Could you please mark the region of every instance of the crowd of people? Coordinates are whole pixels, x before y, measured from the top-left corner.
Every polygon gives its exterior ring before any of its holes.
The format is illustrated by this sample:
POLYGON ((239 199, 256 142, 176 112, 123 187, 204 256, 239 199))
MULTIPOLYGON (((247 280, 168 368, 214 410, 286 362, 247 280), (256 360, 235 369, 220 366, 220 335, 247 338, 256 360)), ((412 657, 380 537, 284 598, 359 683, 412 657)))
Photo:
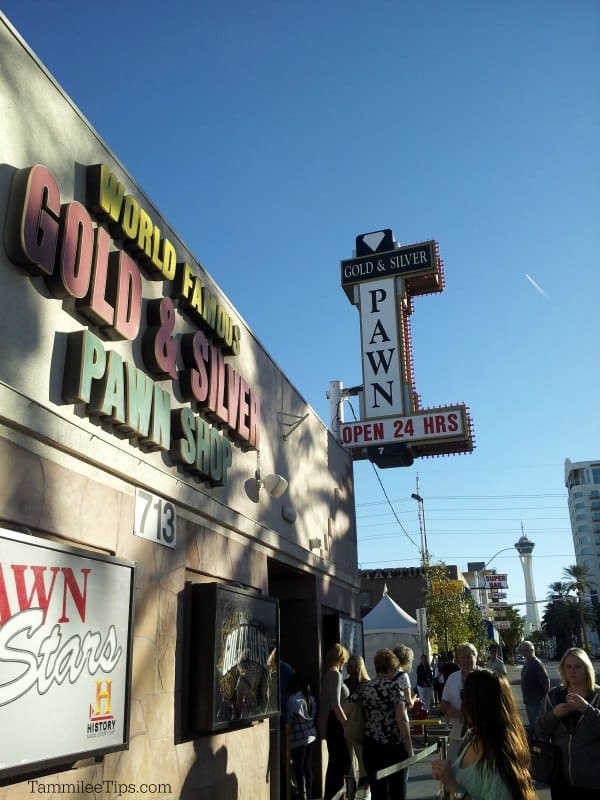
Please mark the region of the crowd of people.
POLYGON ((377 800, 406 800, 409 770, 392 768, 414 755, 409 719, 414 703, 445 717, 450 727, 447 758, 433 761, 432 777, 442 783, 453 797, 467 797, 471 800, 536 800, 535 785, 531 771, 531 741, 551 742, 557 752, 559 765, 550 783, 552 800, 600 800, 600 691, 589 655, 578 647, 567 650, 559 664, 560 685, 551 689, 549 677, 531 642, 525 640, 520 649, 523 659, 520 681, 528 725, 522 724, 497 644, 491 643, 487 660, 479 659, 477 650, 469 641, 458 645, 455 652, 439 654, 432 661, 423 653, 416 668, 415 690, 411 678, 413 651, 405 645, 379 650, 374 657, 374 678, 370 674, 361 656, 352 655, 339 643, 331 645, 324 658, 319 708, 308 684, 301 675, 291 675, 286 710, 291 757, 299 800, 311 800, 313 748, 318 732, 328 748, 324 800, 331 800, 338 793, 348 775, 354 775, 358 786, 357 798, 377 800), (360 715, 362 740, 346 738, 354 714, 360 715))

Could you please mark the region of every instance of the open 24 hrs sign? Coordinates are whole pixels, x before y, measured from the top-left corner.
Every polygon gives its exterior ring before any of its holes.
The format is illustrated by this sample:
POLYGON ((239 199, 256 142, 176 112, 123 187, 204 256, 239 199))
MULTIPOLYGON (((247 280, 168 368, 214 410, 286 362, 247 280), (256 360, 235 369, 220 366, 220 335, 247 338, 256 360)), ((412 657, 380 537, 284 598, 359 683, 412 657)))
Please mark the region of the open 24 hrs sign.
POLYGON ((432 410, 424 410, 407 417, 388 417, 377 420, 372 419, 341 424, 340 429, 341 442, 345 445, 351 447, 382 445, 387 443, 420 441, 432 439, 443 439, 464 438, 466 426, 464 406, 432 410))
POLYGON ((176 511, 175 504, 136 486, 134 535, 139 536, 171 548, 176 548, 176 511))

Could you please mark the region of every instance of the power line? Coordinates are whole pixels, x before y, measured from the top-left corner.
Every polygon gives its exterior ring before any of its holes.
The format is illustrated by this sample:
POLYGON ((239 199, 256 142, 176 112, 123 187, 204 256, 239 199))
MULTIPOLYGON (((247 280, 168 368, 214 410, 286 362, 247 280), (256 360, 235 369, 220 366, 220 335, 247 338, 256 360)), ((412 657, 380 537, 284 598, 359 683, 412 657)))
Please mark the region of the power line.
POLYGON ((396 520, 401 529, 412 544, 420 551, 420 548, 408 533, 397 515, 395 510, 390 502, 386 491, 384 487, 380 477, 373 462, 371 462, 374 472, 377 478, 383 493, 396 520))
MULTIPOLYGON (((480 521, 487 522, 499 521, 514 522, 518 522, 523 521, 523 516, 511 517, 498 516, 488 517, 475 517, 471 516, 465 517, 436 517, 428 514, 428 521, 433 523, 450 522, 480 521)), ((534 515, 531 519, 536 520, 551 520, 560 521, 565 520, 565 516, 542 516, 534 515)), ((368 523, 362 527, 371 527, 382 526, 386 524, 385 522, 380 522, 376 523, 368 523)), ((370 515, 373 516, 387 516, 387 513, 379 515, 370 515)), ((367 519, 362 517, 356 520, 367 519)))
MULTIPOLYGON (((420 548, 408 533, 399 518, 388 496, 374 463, 371 461, 371 465, 384 495, 385 499, 397 522, 403 532, 416 549, 420 551, 420 548)), ((355 421, 357 418, 352 405, 350 401, 347 401, 355 421)))
MULTIPOLYGON (((504 530, 482 530, 478 529, 469 531, 459 530, 428 531, 428 536, 483 536, 490 536, 497 537, 501 536, 514 537, 516 533, 504 530)), ((359 536, 359 543, 368 541, 383 540, 388 540, 397 537, 398 533, 386 533, 369 536, 359 536)), ((540 529, 528 528, 528 533, 546 535, 551 535, 562 534, 566 535, 571 532, 561 529, 540 529)))
MULTIPOLYGON (((537 494, 515 494, 493 495, 435 495, 427 496, 428 502, 435 500, 491 500, 514 499, 556 498, 561 498, 566 501, 566 494, 558 493, 541 493, 537 494)), ((371 501, 355 504, 359 508, 376 505, 381 505, 384 501, 371 501)), ((409 502, 407 498, 390 501, 394 503, 409 502)))
MULTIPOLYGON (((405 559, 380 559, 373 561, 359 561, 359 565, 382 565, 382 569, 388 567, 394 563, 406 563, 404 562, 414 563, 414 559, 407 558, 405 559)), ((484 560, 484 556, 474 556, 469 554, 469 555, 452 556, 454 561, 462 561, 466 560, 471 561, 484 560)), ((536 555, 536 558, 572 558, 574 553, 569 553, 567 554, 542 554, 536 555)), ((509 558, 512 556, 501 557, 504 558, 509 558)))
MULTIPOLYGON (((568 512, 567 506, 551 506, 529 507, 520 507, 501 507, 483 508, 479 507, 443 508, 428 509, 428 519, 431 512, 456 512, 479 511, 487 512, 504 511, 513 511, 517 512, 534 511, 559 510, 568 512)), ((388 512, 385 511, 372 514, 357 515, 357 519, 364 519, 381 516, 385 516, 388 512)), ((411 513, 408 509, 405 514, 411 513)))

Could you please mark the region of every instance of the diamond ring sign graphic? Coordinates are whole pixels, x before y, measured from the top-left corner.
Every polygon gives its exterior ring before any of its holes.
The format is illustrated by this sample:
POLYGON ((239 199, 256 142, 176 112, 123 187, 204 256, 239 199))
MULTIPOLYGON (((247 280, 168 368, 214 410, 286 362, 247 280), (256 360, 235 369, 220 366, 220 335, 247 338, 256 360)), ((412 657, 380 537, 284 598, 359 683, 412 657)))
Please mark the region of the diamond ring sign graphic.
POLYGON ((467 452, 473 451, 472 427, 468 408, 463 404, 422 409, 414 381, 410 325, 414 297, 444 291, 443 264, 436 241, 428 241, 402 246, 397 243, 390 228, 363 234, 357 237, 355 257, 341 261, 341 284, 351 303, 359 308, 361 333, 363 378, 360 421, 339 424, 339 437, 343 445, 351 449, 354 459, 368 458, 381 467, 408 466, 417 457, 467 452))

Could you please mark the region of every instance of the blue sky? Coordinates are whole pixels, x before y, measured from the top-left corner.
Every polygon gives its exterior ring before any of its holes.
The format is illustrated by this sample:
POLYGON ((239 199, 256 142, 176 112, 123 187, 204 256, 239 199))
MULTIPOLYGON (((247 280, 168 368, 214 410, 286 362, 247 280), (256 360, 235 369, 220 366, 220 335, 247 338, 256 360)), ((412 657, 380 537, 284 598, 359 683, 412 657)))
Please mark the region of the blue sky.
MULTIPOLYGON (((389 226, 401 243, 438 239, 445 264, 446 288, 442 294, 416 298, 412 324, 416 387, 425 407, 466 401, 473 416, 477 447, 473 455, 417 460, 412 468, 379 471, 379 477, 405 529, 418 544, 417 508, 411 497, 417 474, 425 505, 429 548, 434 557, 465 568, 468 560, 486 560, 518 540, 521 521, 535 545, 534 578, 539 599, 574 559, 563 477, 565 460, 599 459, 599 382, 597 332, 599 276, 600 5, 594 0, 466 1, 349 0, 173 2, 42 3, 32 0, 4 0, 2 10, 212 276, 302 394, 326 422, 330 413, 325 394, 330 379, 351 386, 362 382, 358 314, 340 287, 339 260, 351 257, 356 235, 389 226)), ((393 517, 371 464, 362 461, 355 467, 360 564, 413 566, 420 556, 393 517)), ((515 551, 500 554, 491 566, 509 574, 509 600, 524 601, 523 576, 515 551)))

